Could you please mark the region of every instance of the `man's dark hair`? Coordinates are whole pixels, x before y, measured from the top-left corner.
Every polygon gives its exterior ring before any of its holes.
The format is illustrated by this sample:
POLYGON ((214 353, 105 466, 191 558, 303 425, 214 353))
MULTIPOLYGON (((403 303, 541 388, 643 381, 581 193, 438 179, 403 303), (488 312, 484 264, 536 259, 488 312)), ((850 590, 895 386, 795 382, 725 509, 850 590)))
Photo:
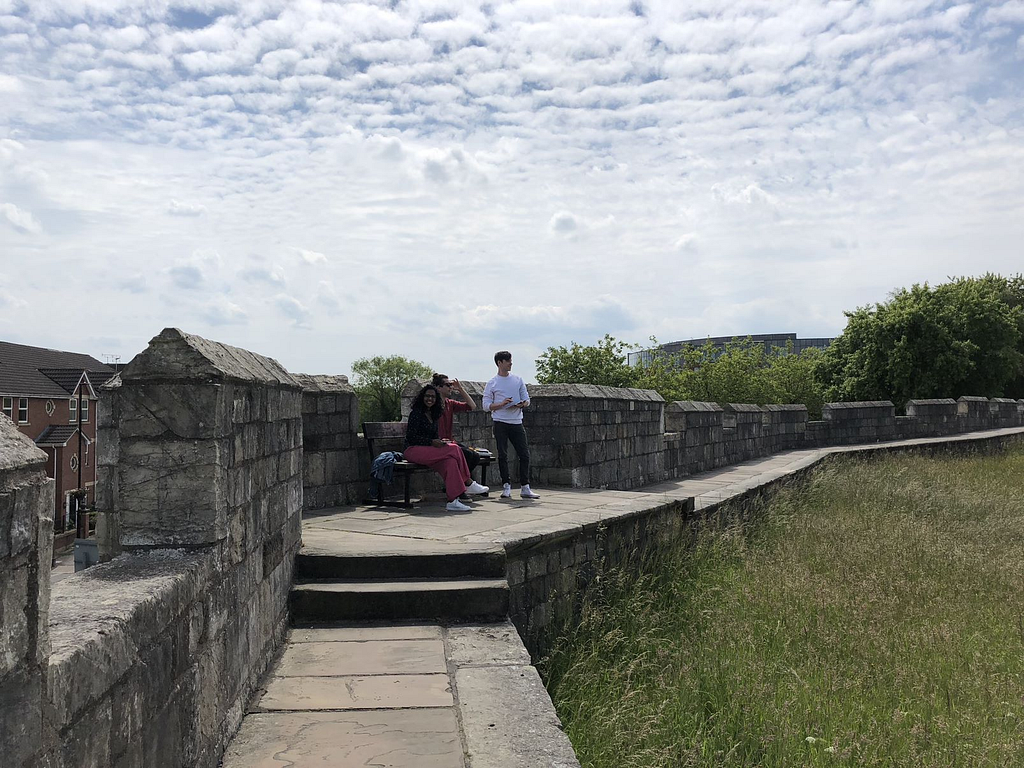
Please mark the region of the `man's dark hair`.
POLYGON ((431 384, 436 387, 442 386, 449 378, 447 375, 441 373, 435 372, 432 376, 431 384))
POLYGON ((416 397, 412 405, 413 410, 419 409, 428 412, 434 421, 441 417, 444 408, 441 395, 433 385, 428 384, 422 388, 416 397), (428 410, 424 402, 424 395, 429 391, 433 391, 435 395, 435 402, 433 407, 428 410))
POLYGON ((511 360, 512 356, 510 352, 506 350, 496 352, 494 356, 494 360, 495 364, 501 361, 507 360, 511 360))

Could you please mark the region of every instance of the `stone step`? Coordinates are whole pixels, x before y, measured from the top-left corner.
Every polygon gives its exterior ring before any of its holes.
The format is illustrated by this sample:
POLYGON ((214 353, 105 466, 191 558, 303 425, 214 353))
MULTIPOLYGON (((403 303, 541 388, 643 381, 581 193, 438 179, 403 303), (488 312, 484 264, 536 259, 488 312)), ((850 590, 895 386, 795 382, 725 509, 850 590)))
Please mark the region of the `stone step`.
POLYGON ((331 552, 302 550, 296 557, 295 581, 397 579, 417 578, 424 579, 466 578, 504 578, 506 571, 506 557, 503 549, 485 550, 431 548, 404 552, 331 552))
POLYGON ((403 579, 361 581, 355 580, 312 582, 293 586, 290 596, 292 623, 298 625, 338 621, 379 619, 500 620, 508 615, 509 589, 505 578, 495 579, 443 579, 425 580, 403 579))

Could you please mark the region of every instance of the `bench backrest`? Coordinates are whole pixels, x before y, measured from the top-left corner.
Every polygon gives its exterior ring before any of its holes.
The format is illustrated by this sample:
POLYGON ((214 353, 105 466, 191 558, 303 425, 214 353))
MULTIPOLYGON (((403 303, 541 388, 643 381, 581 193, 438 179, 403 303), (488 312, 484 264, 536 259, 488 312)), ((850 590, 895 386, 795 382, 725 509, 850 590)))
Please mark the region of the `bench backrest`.
POLYGON ((407 422, 363 422, 362 427, 365 440, 372 460, 382 452, 387 451, 402 451, 404 447, 404 442, 407 426, 407 422))

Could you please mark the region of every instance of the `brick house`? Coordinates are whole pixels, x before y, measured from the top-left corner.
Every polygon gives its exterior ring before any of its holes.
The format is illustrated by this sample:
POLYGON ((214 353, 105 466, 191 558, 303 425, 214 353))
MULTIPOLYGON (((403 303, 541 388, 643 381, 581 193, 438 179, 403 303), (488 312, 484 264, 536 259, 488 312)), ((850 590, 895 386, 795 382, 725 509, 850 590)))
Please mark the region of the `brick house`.
POLYGON ((88 355, 28 346, 0 341, 0 411, 48 455, 47 474, 55 479, 55 524, 62 530, 69 503, 69 495, 78 488, 85 490, 88 502, 94 499, 96 443, 96 389, 114 375, 113 369, 88 355))

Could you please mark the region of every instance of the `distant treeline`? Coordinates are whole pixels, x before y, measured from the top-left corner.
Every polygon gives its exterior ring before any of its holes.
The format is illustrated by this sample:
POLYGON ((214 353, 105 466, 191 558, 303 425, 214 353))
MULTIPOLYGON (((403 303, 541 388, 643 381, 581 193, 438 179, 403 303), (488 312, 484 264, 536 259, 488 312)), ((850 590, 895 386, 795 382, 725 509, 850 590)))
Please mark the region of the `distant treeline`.
POLYGON ((626 352, 640 347, 606 336, 595 344, 550 347, 535 361, 539 383, 586 383, 657 390, 667 400, 696 400, 723 403, 805 403, 812 417, 820 415, 823 402, 889 400, 900 406, 912 398, 958 397, 962 395, 1024 398, 1024 277, 987 274, 982 277, 962 277, 934 287, 924 284, 894 291, 888 301, 846 312, 847 326, 826 351, 811 349, 795 355, 791 348, 766 349, 764 345, 738 338, 723 350, 709 343, 670 354, 659 349, 653 337, 651 357, 641 366, 628 366, 626 352))

